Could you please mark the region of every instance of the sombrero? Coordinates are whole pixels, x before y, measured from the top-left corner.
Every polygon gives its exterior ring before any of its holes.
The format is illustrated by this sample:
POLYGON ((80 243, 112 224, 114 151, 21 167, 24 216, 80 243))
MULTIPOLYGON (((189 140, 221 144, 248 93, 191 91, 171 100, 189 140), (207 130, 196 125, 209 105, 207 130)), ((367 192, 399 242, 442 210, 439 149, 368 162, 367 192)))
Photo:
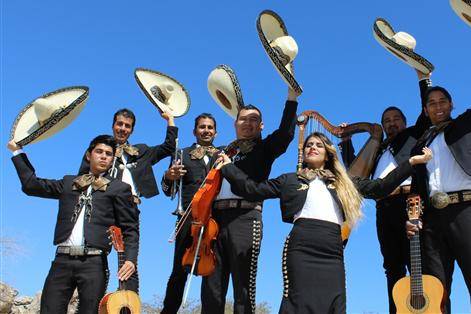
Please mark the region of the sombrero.
POLYGON ((11 129, 10 139, 14 140, 18 145, 22 146, 40 141, 49 137, 59 132, 71 123, 79 114, 82 110, 88 97, 89 92, 89 88, 84 86, 77 86, 63 88, 46 94, 36 99, 23 108, 16 118, 11 129))
POLYGON ((228 65, 219 65, 208 75, 207 86, 210 94, 217 104, 228 114, 235 119, 240 108, 244 106, 244 103, 240 86, 235 73, 228 65))
POLYGON ((470 26, 471 26, 471 0, 450 0, 450 3, 453 9, 460 18, 466 23, 470 26))
POLYGON ((285 25, 280 16, 278 16, 274 11, 266 10, 261 12, 257 20, 257 29, 259 37, 266 52, 269 58, 288 86, 301 95, 302 89, 294 77, 293 61, 298 53, 298 47, 294 39, 289 35, 285 25))
POLYGON ((183 85, 178 82, 178 81, 167 75, 153 70, 142 68, 137 68, 135 71, 135 78, 140 88, 151 102, 154 105, 162 112, 169 112, 175 117, 179 117, 185 114, 189 110, 190 102, 189 96, 183 85))
POLYGON ((428 74, 434 70, 434 66, 427 60, 413 51, 416 45, 416 40, 410 34, 403 32, 395 32, 390 24, 384 18, 379 18, 375 20, 373 27, 373 33, 376 40, 385 48, 395 56, 397 57, 414 68, 425 74, 428 74))

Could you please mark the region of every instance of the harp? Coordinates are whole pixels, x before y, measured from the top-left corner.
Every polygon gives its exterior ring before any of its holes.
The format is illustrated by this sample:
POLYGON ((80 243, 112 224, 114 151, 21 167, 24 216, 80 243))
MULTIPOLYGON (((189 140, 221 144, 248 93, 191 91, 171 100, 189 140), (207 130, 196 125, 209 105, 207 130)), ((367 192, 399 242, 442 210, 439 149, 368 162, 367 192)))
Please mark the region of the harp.
MULTIPOLYGON (((297 170, 301 169, 303 165, 303 146, 306 136, 315 131, 322 132, 332 139, 333 137, 340 138, 366 132, 370 134, 369 138, 358 154, 351 163, 347 170, 350 176, 369 177, 373 168, 382 138, 383 131, 381 126, 377 124, 365 122, 360 122, 351 124, 345 127, 334 126, 318 112, 313 110, 308 110, 301 113, 297 118, 297 124, 299 128, 298 143, 298 153, 297 170), (309 134, 305 134, 307 129, 309 134)), ((351 229, 345 222, 342 227, 342 239, 344 242, 348 239, 351 229)))

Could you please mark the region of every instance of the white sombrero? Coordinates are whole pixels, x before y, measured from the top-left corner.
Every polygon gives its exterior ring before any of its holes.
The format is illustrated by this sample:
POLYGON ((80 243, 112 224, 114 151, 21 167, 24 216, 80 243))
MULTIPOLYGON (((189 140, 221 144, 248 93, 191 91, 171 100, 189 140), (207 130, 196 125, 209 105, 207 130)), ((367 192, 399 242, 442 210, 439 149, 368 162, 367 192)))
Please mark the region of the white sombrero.
POLYGON ((453 9, 460 18, 466 23, 470 26, 471 26, 471 0, 450 0, 450 3, 453 9))
POLYGON ((88 97, 89 92, 89 88, 84 86, 77 86, 64 88, 48 93, 36 99, 25 107, 19 114, 15 120, 11 129, 10 139, 14 140, 18 145, 22 146, 40 141, 49 137, 59 132, 71 123, 79 114, 82 110, 88 97))
POLYGON ((185 114, 189 110, 190 102, 189 96, 183 85, 176 80, 165 74, 153 70, 142 68, 137 68, 135 71, 135 78, 140 88, 151 102, 153 104, 162 112, 169 112, 175 117, 179 117, 185 114))
POLYGON ((274 11, 266 10, 261 12, 257 20, 257 30, 264 49, 268 55, 271 61, 286 83, 295 91, 300 94, 302 93, 302 89, 294 77, 293 61, 298 53, 298 47, 294 39, 289 35, 284 23, 281 18, 274 11))
POLYGON ((434 66, 427 60, 413 51, 416 45, 416 41, 414 37, 405 32, 395 32, 390 24, 385 19, 379 18, 375 20, 373 27, 373 33, 376 40, 385 48, 395 56, 411 66, 425 74, 429 74, 434 70, 434 66))
POLYGON ((235 73, 228 65, 219 65, 208 75, 207 86, 210 94, 217 104, 228 114, 235 119, 240 108, 244 106, 244 103, 240 86, 235 73))

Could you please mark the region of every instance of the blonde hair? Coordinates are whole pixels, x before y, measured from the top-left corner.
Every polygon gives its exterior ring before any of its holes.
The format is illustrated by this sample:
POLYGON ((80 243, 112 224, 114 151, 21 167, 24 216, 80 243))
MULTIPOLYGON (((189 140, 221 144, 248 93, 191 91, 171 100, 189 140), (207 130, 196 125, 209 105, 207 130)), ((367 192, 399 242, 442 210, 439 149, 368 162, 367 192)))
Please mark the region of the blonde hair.
POLYGON ((309 139, 315 137, 319 139, 323 143, 326 150, 327 159, 325 162, 324 169, 328 169, 335 175, 336 179, 332 184, 336 190, 338 198, 342 206, 346 223, 351 227, 355 226, 362 217, 363 215, 361 209, 363 198, 350 178, 346 170, 339 160, 337 156, 336 148, 328 138, 322 133, 318 132, 314 132, 307 137, 303 146, 303 157, 304 155, 304 149, 309 139))

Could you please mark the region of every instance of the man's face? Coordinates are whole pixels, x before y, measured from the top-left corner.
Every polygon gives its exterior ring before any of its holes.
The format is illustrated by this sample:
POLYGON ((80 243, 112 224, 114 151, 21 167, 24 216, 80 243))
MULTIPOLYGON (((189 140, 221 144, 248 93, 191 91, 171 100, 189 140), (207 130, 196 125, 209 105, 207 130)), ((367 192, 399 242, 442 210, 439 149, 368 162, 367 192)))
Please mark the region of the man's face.
POLYGON ((118 115, 113 125, 113 135, 118 144, 125 144, 132 133, 133 129, 132 124, 133 126, 133 119, 129 117, 125 117, 121 115, 118 115))
POLYGON ((240 110, 239 116, 235 122, 235 126, 237 139, 254 139, 260 137, 263 126, 260 115, 257 110, 253 109, 240 110))
POLYGON ((436 125, 442 122, 449 120, 451 115, 452 104, 441 91, 434 91, 429 94, 428 100, 425 107, 425 113, 430 119, 433 125, 436 125))
POLYGON ((197 125, 193 132, 199 145, 206 146, 211 145, 214 139, 217 134, 213 120, 209 118, 200 118, 197 123, 197 125))
POLYGON ((112 147, 104 144, 99 144, 89 153, 87 150, 86 157, 90 164, 90 172, 95 175, 98 175, 107 171, 111 167, 113 160, 114 155, 112 147))
POLYGON ((384 113, 382 123, 383 128, 386 134, 387 138, 392 138, 396 136, 396 135, 406 128, 406 125, 404 120, 401 114, 398 110, 388 110, 388 111, 384 113))

